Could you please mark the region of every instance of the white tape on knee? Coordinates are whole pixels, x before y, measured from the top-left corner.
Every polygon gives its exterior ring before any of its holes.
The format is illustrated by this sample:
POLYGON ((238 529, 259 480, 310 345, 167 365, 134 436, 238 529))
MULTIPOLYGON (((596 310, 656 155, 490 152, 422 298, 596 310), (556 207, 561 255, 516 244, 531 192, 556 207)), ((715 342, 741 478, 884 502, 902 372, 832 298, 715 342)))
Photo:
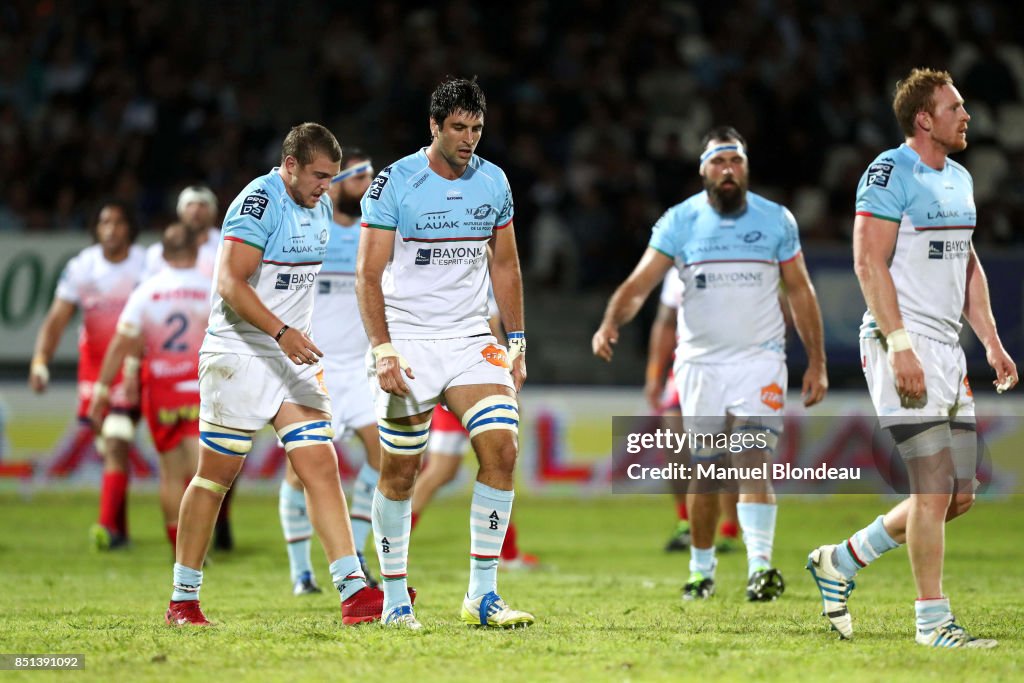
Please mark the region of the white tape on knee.
POLYGON ((952 446, 949 427, 947 423, 941 423, 933 426, 897 444, 897 449, 901 456, 905 460, 933 456, 952 446))
POLYGON ((519 421, 517 402, 514 398, 502 395, 494 395, 482 399, 465 412, 462 421, 463 425, 469 433, 471 439, 483 432, 498 429, 504 429, 509 430, 517 434, 519 421))
POLYGON ((401 425, 381 418, 378 422, 378 430, 382 449, 390 453, 400 455, 421 455, 425 450, 429 439, 431 419, 419 425, 401 425))
POLYGON ((134 439, 135 427, 130 417, 126 415, 111 413, 104 420, 101 431, 102 437, 106 439, 112 438, 130 442, 134 439))
POLYGON ((290 452, 297 448, 332 443, 334 436, 334 432, 329 420, 315 420, 295 423, 281 428, 277 433, 286 451, 290 452))
POLYGON ((212 424, 200 419, 200 440, 203 445, 212 450, 221 454, 244 457, 252 448, 253 444, 252 433, 212 424))
POLYGON ((189 485, 205 489, 224 496, 230 488, 230 486, 225 486, 214 481, 197 476, 194 476, 189 485))

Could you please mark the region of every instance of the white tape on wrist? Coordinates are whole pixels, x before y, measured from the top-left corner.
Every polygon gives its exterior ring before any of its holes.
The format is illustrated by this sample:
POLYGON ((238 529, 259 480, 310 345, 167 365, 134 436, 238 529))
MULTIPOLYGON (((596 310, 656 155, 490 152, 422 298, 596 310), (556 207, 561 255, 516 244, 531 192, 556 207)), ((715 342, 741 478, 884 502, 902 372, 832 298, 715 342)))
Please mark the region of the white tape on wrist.
POLYGON ((402 370, 408 369, 409 365, 407 361, 397 351, 390 342, 381 344, 373 348, 372 351, 375 361, 379 362, 382 358, 391 357, 396 357, 402 370))
POLYGON ((996 390, 998 394, 1002 394, 1008 390, 1012 387, 1014 381, 1012 377, 1007 377, 1004 381, 996 385, 996 390))
POLYGON ((526 351, 526 340, 524 331, 514 331, 507 334, 508 347, 509 351, 509 364, 514 364, 515 360, 526 351))
POLYGON ((889 333, 886 338, 888 352, 893 353, 913 349, 909 336, 904 328, 900 328, 889 333))
POLYGON ((39 361, 33 361, 30 367, 30 375, 33 377, 39 378, 43 384, 48 384, 50 378, 50 374, 46 363, 39 361))
POLYGON ((97 399, 103 399, 108 397, 109 393, 109 387, 107 384, 100 382, 94 382, 92 389, 92 396, 97 399))

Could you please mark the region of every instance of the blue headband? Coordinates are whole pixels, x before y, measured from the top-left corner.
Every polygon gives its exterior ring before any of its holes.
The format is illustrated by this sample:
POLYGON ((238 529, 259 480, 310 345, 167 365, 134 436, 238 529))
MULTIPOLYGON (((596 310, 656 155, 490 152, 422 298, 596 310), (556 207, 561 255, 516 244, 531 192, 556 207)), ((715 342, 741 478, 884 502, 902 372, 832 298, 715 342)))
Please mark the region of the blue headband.
POLYGON ((372 163, 370 160, 366 160, 350 167, 343 171, 332 179, 331 183, 337 183, 366 172, 373 174, 372 163))
POLYGON ((726 144, 724 145, 719 145, 706 150, 700 157, 700 164, 702 165, 711 157, 721 152, 730 151, 738 151, 742 157, 747 157, 742 145, 736 144, 726 144))

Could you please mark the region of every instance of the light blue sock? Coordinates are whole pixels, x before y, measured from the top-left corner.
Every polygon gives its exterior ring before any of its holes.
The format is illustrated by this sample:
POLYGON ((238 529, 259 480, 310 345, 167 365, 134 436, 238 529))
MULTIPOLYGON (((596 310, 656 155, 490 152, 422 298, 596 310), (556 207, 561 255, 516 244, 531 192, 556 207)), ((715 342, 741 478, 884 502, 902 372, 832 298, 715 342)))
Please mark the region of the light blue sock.
POLYGON ((292 582, 298 581, 305 572, 313 573, 310 558, 310 539, 313 533, 312 525, 308 516, 304 492, 296 489, 283 480, 279 490, 279 514, 288 554, 292 582))
POLYGON ((508 526, 515 491, 498 490, 476 481, 474 485, 471 505, 470 522, 471 547, 470 552, 470 578, 467 597, 474 599, 490 592, 496 592, 497 572, 500 554, 508 526))
POLYGON ((953 620, 948 597, 935 599, 920 599, 915 602, 916 625, 919 632, 928 633, 941 626, 953 620))
POLYGON ((859 570, 877 559, 884 553, 896 548, 900 545, 892 538, 886 530, 883 522, 884 516, 879 515, 871 524, 855 533, 848 539, 837 546, 833 554, 832 560, 837 569, 848 579, 852 579, 859 570))
POLYGON ((375 488, 372 506, 372 517, 374 541, 379 561, 384 594, 384 614, 396 606, 410 604, 407 585, 407 570, 409 543, 411 527, 411 499, 392 501, 375 488))
POLYGON ((357 555, 342 556, 330 564, 329 569, 332 580, 340 595, 343 602, 366 586, 365 577, 361 569, 357 555))
POLYGON ((706 549, 701 549, 696 547, 691 544, 690 551, 690 556, 689 569, 691 573, 700 573, 704 578, 714 579, 717 562, 715 558, 715 549, 713 546, 706 549))
POLYGON ((372 507, 373 497, 379 477, 379 472, 365 462, 360 469, 354 482, 352 498, 350 504, 350 514, 354 543, 357 552, 361 552, 365 549, 366 541, 372 530, 372 507))
POLYGON ((748 577, 757 572, 771 567, 774 535, 776 523, 777 508, 776 504, 756 503, 737 503, 737 516, 743 535, 744 544, 747 550, 748 560, 748 577))
POLYGON ((173 570, 173 590, 171 598, 172 601, 183 601, 198 600, 203 577, 203 571, 194 569, 175 563, 173 570))

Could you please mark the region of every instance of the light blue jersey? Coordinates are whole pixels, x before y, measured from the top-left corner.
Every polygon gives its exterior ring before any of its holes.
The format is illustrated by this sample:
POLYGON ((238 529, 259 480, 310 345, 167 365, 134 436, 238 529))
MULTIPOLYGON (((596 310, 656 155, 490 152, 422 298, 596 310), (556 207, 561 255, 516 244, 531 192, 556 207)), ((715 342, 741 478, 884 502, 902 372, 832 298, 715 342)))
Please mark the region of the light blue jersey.
MULTIPOLYGON (((316 280, 326 253, 333 211, 330 200, 325 193, 316 208, 308 209, 297 204, 288 194, 277 167, 268 173, 250 182, 227 208, 222 231, 222 240, 247 244, 263 251, 261 264, 248 280, 264 305, 289 326, 310 334, 316 280)), ((209 326, 201 351, 267 356, 284 356, 275 339, 242 319, 225 303, 214 286, 209 326)))
POLYGON ((322 269, 319 275, 314 307, 313 328, 313 338, 325 355, 323 362, 333 368, 365 367, 365 355, 370 346, 359 312, 355 291, 355 273, 360 234, 360 224, 358 218, 353 224, 345 226, 333 222, 322 269))
POLYGON ((383 169, 374 180, 361 202, 363 227, 397 231, 393 256, 384 273, 382 283, 388 327, 393 339, 442 339, 489 333, 487 295, 490 284, 488 269, 487 243, 495 233, 511 224, 514 212, 511 191, 504 172, 498 167, 474 154, 463 176, 449 181, 430 169, 425 148, 383 169))
MULTIPOLYGON (((900 147, 884 152, 871 163, 859 182, 856 201, 856 214, 891 221, 898 232, 889 268, 896 290, 901 316, 906 330, 949 344, 958 344, 967 280, 966 272, 977 215, 973 195, 973 180, 965 168, 949 158, 941 171, 922 163, 918 154, 904 143, 900 147)), ((878 333, 875 320, 868 310, 861 329, 862 336, 873 336, 878 333)))
POLYGON ((649 246, 675 260, 683 286, 678 316, 677 360, 706 363, 734 363, 757 358, 784 358, 785 327, 778 297, 781 264, 796 257, 801 250, 795 218, 786 208, 751 192, 747 193, 745 210, 739 215, 722 216, 710 205, 706 191, 670 208, 655 224, 649 246))

